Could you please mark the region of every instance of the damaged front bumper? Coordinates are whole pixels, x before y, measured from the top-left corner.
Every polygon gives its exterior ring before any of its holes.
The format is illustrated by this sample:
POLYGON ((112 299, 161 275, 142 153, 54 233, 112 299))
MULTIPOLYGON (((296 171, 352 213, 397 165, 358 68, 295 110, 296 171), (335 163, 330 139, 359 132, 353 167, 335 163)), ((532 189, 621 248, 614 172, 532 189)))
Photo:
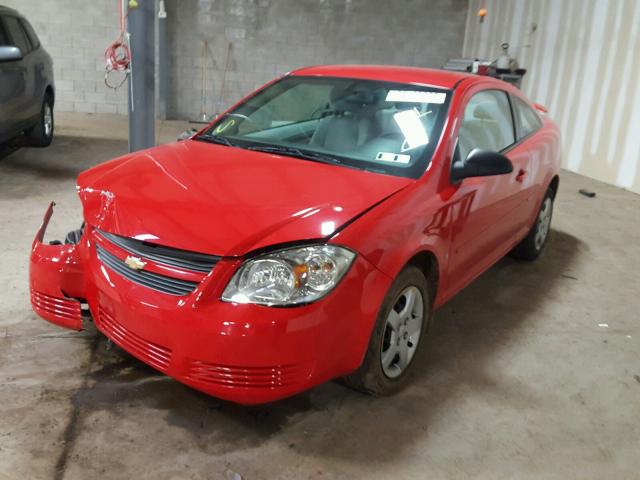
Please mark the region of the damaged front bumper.
POLYGON ((42 223, 36 234, 32 245, 30 261, 30 294, 32 307, 37 314, 48 321, 57 325, 75 330, 81 330, 83 318, 82 300, 85 296, 84 291, 86 282, 82 256, 82 245, 78 243, 67 243, 53 242, 49 244, 43 243, 44 235, 53 211, 55 203, 51 202, 46 212, 42 223))
MULTIPOLYGON (((114 262, 126 262, 128 252, 114 243, 108 243, 97 228, 88 224, 82 233, 69 236, 64 242, 43 243, 44 234, 53 210, 53 202, 49 207, 33 242, 30 266, 31 302, 36 313, 54 324, 76 330, 82 330, 84 317, 93 321, 97 329, 116 344, 145 363, 185 384, 211 395, 242 404, 264 403, 287 397, 354 370, 361 364, 378 310, 391 281, 362 256, 358 256, 338 287, 324 300, 293 308, 274 308, 250 304, 242 305, 220 301, 223 290, 241 262, 237 257, 222 257, 209 273, 203 273, 190 293, 171 295, 152 288, 142 280, 136 281, 114 262)), ((147 255, 144 272, 160 271, 161 266, 147 255)))

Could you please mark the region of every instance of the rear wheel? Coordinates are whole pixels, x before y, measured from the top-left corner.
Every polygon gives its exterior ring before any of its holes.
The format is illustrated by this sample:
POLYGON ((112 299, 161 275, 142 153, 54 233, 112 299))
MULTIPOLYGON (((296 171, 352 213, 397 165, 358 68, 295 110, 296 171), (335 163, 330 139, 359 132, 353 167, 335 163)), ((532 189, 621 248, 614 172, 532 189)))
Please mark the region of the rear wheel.
POLYGON ((528 234, 509 254, 513 257, 529 261, 537 259, 542 252, 547 242, 552 218, 554 194, 552 190, 548 189, 542 203, 535 222, 528 234))
POLYGON ((430 324, 432 313, 428 284, 424 275, 416 266, 408 266, 397 277, 386 296, 379 313, 362 366, 354 373, 344 378, 346 384, 359 390, 376 395, 389 395, 403 387, 407 380, 412 365, 420 350, 422 341, 430 324))
POLYGON ((54 125, 53 108, 53 102, 50 95, 45 95, 41 109, 41 111, 38 122, 35 126, 26 131, 27 140, 30 146, 39 147, 45 147, 51 144, 53 136, 54 125))

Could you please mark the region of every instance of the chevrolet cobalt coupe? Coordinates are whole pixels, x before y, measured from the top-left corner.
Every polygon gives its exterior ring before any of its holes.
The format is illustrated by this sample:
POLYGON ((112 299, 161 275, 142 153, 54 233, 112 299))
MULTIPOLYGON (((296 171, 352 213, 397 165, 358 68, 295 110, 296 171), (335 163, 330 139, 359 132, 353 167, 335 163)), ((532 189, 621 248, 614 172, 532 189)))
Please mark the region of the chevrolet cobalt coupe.
POLYGON ((340 376, 354 388, 378 395, 391 394, 403 385, 422 348, 435 310, 507 253, 530 261, 539 256, 546 244, 559 177, 559 134, 555 124, 514 87, 492 78, 428 69, 367 66, 325 66, 297 69, 253 93, 188 140, 126 155, 82 172, 77 182, 84 215, 83 228, 69 233, 64 243, 42 241, 53 209, 51 204, 33 243, 30 264, 30 290, 33 309, 46 320, 77 331, 92 317, 98 330, 135 357, 182 382, 211 395, 243 404, 271 402, 340 376))

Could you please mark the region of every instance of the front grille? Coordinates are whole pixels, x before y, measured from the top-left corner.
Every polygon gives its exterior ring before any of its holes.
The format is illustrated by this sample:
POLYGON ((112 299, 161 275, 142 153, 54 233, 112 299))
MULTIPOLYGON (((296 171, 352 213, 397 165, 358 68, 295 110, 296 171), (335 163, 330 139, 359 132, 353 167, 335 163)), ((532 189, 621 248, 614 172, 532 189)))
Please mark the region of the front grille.
POLYGON ((115 320, 114 316, 109 313, 100 305, 96 321, 98 328, 109 338, 122 348, 146 363, 161 371, 166 372, 170 364, 172 352, 171 350, 156 344, 150 342, 129 330, 115 320))
POLYGON ((134 270, 127 266, 124 262, 101 246, 96 243, 96 248, 98 259, 105 265, 115 272, 133 282, 164 293, 181 296, 193 292, 198 284, 197 282, 183 280, 170 277, 143 270, 134 270))
POLYGON ((153 244, 146 242, 109 233, 96 229, 97 233, 108 241, 125 250, 136 255, 153 261, 157 263, 168 265, 191 271, 206 273, 210 272, 220 259, 220 257, 212 255, 171 248, 153 244))

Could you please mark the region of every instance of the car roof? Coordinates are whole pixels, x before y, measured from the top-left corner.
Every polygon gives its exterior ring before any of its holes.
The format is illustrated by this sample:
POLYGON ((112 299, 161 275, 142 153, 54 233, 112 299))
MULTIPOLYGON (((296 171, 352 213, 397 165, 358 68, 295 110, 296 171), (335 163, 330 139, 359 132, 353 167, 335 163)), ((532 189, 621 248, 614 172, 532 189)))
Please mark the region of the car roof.
POLYGON ((323 65, 300 68, 290 73, 291 75, 302 76, 313 76, 342 77, 425 85, 447 89, 452 89, 461 81, 468 78, 478 79, 477 75, 445 70, 414 67, 398 66, 364 65, 323 65))

